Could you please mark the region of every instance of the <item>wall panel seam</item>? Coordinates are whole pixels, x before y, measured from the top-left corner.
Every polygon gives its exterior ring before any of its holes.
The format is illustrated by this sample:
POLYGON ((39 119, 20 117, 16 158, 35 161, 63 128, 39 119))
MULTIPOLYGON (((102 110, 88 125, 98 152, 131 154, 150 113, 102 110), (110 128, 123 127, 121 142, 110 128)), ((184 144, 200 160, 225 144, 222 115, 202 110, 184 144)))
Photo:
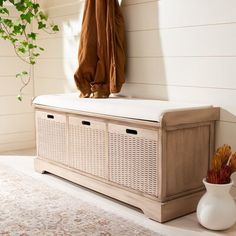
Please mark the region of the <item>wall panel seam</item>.
POLYGON ((60 4, 62 5, 52 6, 46 7, 45 6, 44 11, 49 11, 53 9, 53 10, 56 9, 60 8, 64 8, 68 6, 74 6, 81 3, 85 2, 85 0, 78 0, 80 1, 75 1, 74 3, 60 4))
POLYGON ((148 4, 149 3, 158 2, 161 0, 148 0, 150 1, 146 0, 148 1, 142 2, 131 3, 125 4, 121 4, 122 9, 123 7, 127 7, 137 5, 148 4))
POLYGON ((51 76, 37 76, 37 73, 35 73, 35 79, 40 80, 52 80, 56 81, 54 80, 63 81, 67 81, 66 77, 53 76, 49 77, 51 76))
POLYGON ((164 84, 152 83, 148 83, 132 82, 126 82, 126 84, 131 84, 148 85, 154 85, 166 87, 184 87, 189 88, 206 89, 211 89, 226 90, 235 91, 236 89, 236 88, 219 87, 202 86, 192 86, 188 85, 174 84, 164 84))
POLYGON ((4 143, 0 143, 0 146, 3 145, 15 143, 24 143, 31 142, 35 142, 35 139, 31 139, 27 140, 28 139, 21 141, 21 140, 9 142, 4 143))
POLYGON ((10 56, 12 55, 0 55, 0 59, 3 58, 13 58, 17 60, 18 60, 18 57, 15 55, 10 56))
POLYGON ((15 74, 10 74, 6 75, 4 74, 0 74, 0 79, 3 78, 7 77, 8 78, 14 78, 15 76, 15 74))
POLYGON ((51 36, 47 37, 42 37, 37 39, 38 41, 47 40, 63 39, 70 38, 74 38, 79 36, 80 34, 81 33, 77 34, 73 34, 67 35, 65 33, 64 37, 63 35, 54 36, 52 37, 53 36, 49 37, 51 36))
MULTIPOLYGON (((28 134, 26 133, 30 134, 30 133, 34 134, 34 131, 21 131, 19 132, 11 132, 7 134, 11 135, 22 134, 28 134)), ((4 135, 0 134, 0 136, 5 136, 5 133, 4 135)))
POLYGON ((220 23, 213 23, 207 24, 191 25, 176 26, 172 27, 160 27, 150 28, 140 29, 126 30, 127 33, 133 32, 154 31, 170 30, 174 29, 178 29, 195 28, 206 27, 226 25, 232 25, 236 24, 236 22, 224 22, 220 23))
MULTIPOLYGON (((0 98, 5 97, 16 97, 16 101, 17 99, 17 94, 8 94, 4 95, 0 95, 0 98)), ((24 93, 23 96, 26 97, 31 97, 34 95, 29 93, 24 93)), ((19 101, 18 100, 18 102, 19 102, 19 101)))
MULTIPOLYGON (((130 59, 144 59, 167 58, 236 58, 236 55, 201 55, 197 56, 128 56, 125 58, 130 59)), ((74 59, 74 57, 60 57, 54 56, 50 57, 48 56, 46 57, 41 57, 40 60, 55 60, 74 59)))
POLYGON ((127 59, 137 59, 148 58, 146 59, 151 58, 219 58, 217 57, 222 58, 220 57, 229 58, 235 58, 236 56, 236 55, 205 55, 189 56, 163 56, 159 55, 161 56, 128 56, 127 59))
POLYGON ((28 114, 33 115, 34 115, 34 111, 30 112, 26 112, 18 113, 2 114, 0 114, 0 117, 6 117, 13 116, 26 115, 30 115, 28 114))
POLYGON ((236 124, 236 120, 235 122, 233 121, 229 121, 222 119, 224 120, 220 120, 217 122, 227 123, 232 124, 236 124))
POLYGON ((52 20, 65 17, 72 17, 79 16, 77 15, 81 13, 80 9, 78 12, 70 14, 65 14, 53 16, 50 17, 50 20, 52 20))

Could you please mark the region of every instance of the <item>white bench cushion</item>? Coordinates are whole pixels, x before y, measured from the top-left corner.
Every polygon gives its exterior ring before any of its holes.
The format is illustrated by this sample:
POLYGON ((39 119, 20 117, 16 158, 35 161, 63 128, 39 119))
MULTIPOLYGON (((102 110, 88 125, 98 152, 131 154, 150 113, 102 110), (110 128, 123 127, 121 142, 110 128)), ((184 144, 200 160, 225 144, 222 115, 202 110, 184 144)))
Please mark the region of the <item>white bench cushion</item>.
POLYGON ((211 107, 210 105, 194 104, 175 102, 155 100, 122 98, 118 97, 102 99, 80 98, 79 97, 78 93, 71 93, 69 94, 41 95, 37 97, 33 100, 33 104, 42 106, 59 108, 79 111, 102 114, 112 116, 122 117, 134 119, 148 120, 149 121, 160 122, 162 115, 166 112, 171 111, 191 109, 207 108, 211 107))

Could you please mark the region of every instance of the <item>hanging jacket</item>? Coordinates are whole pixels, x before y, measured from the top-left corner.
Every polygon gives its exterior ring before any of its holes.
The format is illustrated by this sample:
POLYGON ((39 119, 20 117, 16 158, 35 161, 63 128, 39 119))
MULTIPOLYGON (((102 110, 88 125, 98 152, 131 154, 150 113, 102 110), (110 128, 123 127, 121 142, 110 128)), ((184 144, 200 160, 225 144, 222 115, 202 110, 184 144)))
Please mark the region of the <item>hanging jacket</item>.
POLYGON ((116 93, 120 92, 122 85, 125 81, 125 41, 124 22, 120 7, 117 0, 86 0, 85 4, 79 50, 78 56, 79 66, 74 76, 77 87, 81 92, 81 97, 93 97, 97 98, 108 97, 112 93, 116 93))

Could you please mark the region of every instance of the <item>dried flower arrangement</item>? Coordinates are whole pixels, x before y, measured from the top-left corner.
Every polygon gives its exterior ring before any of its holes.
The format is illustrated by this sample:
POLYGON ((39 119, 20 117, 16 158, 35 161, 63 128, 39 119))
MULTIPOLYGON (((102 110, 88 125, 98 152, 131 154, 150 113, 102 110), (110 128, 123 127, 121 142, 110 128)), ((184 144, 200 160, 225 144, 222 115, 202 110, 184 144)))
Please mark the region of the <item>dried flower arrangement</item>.
POLYGON ((231 179, 230 178, 231 174, 236 171, 236 152, 232 154, 231 148, 229 145, 225 144, 224 145, 218 148, 212 159, 211 165, 211 169, 209 170, 208 171, 207 175, 206 180, 208 183, 217 184, 225 184, 230 183, 231 179))

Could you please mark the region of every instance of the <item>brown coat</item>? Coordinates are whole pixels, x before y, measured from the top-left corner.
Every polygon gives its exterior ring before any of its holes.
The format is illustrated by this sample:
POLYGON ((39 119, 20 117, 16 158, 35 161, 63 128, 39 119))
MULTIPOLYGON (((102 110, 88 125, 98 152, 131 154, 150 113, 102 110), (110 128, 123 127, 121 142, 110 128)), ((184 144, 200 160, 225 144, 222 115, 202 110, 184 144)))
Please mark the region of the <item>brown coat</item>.
POLYGON ((78 57, 79 61, 79 67, 74 76, 77 87, 81 92, 81 97, 108 97, 110 93, 116 93, 120 91, 123 83, 125 82, 125 43, 124 22, 118 0, 86 0, 82 26, 79 51, 78 57))

